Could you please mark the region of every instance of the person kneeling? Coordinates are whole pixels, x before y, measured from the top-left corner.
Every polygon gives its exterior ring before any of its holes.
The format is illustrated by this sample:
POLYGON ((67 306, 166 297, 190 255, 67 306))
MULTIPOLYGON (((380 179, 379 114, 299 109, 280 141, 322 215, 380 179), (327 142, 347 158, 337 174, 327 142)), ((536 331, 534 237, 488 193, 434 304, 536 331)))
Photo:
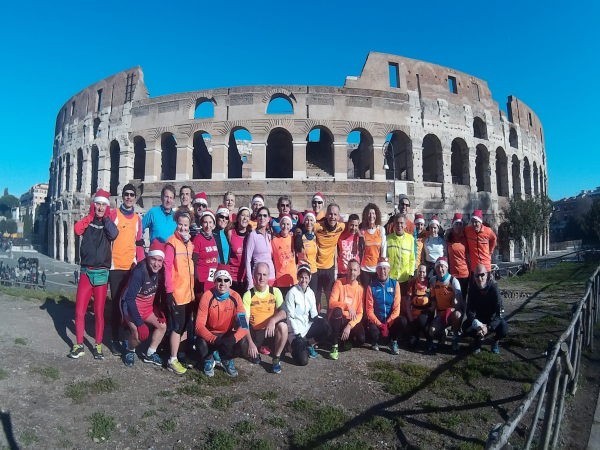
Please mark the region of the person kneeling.
POLYGON ((483 263, 476 266, 474 274, 474 284, 469 291, 469 299, 467 308, 466 319, 463 325, 466 334, 473 336, 476 340, 475 352, 479 353, 481 349, 481 345, 484 338, 491 333, 495 333, 491 346, 491 353, 500 354, 499 341, 507 335, 508 325, 506 321, 503 317, 503 303, 496 284, 487 271, 483 263))
POLYGON ((121 303, 124 318, 129 330, 129 337, 127 347, 123 360, 126 366, 134 366, 136 346, 150 338, 150 332, 148 324, 154 327, 148 349, 142 358, 144 362, 162 366, 163 362, 156 351, 166 332, 166 322, 164 316, 155 312, 154 302, 159 283, 164 283, 164 276, 162 271, 165 253, 164 254, 165 245, 156 239, 152 243, 145 261, 140 263, 132 269, 121 303))
POLYGON ((254 266, 253 274, 254 287, 244 294, 243 301, 249 321, 250 328, 247 337, 247 354, 251 361, 256 364, 260 363, 260 355, 259 348, 266 350, 272 355, 272 373, 281 373, 280 356, 285 347, 288 330, 285 311, 282 307, 283 299, 281 291, 275 287, 269 287, 268 283, 269 277, 269 266, 265 263, 259 262, 254 266))
POLYGON ((429 281, 427 278, 427 269, 425 265, 420 265, 417 270, 417 274, 415 278, 411 279, 408 284, 407 297, 402 299, 402 303, 403 313, 401 319, 405 335, 409 338, 409 343, 411 347, 415 347, 419 340, 421 334, 426 335, 434 314, 433 304, 430 302, 429 281))
POLYGON ((390 266, 389 262, 387 258, 379 258, 376 268, 376 275, 366 289, 366 310, 368 323, 367 328, 373 350, 379 351, 379 344, 389 340, 390 349, 393 354, 397 355, 400 353, 397 340, 399 336, 402 327, 400 317, 401 294, 399 285, 396 280, 389 278, 390 266))
POLYGON ((318 354, 314 347, 314 342, 328 339, 331 329, 328 322, 318 315, 314 291, 309 287, 311 275, 310 264, 302 262, 298 265, 297 272, 298 283, 292 287, 286 296, 284 306, 288 322, 288 339, 291 345, 292 357, 298 365, 304 366, 308 364, 308 358, 316 358, 318 354))
POLYGON ((340 339, 344 342, 351 341, 353 346, 359 347, 365 343, 365 333, 364 328, 361 322, 363 315, 363 300, 364 290, 358 281, 360 273, 360 265, 357 260, 352 259, 348 262, 346 277, 343 279, 338 279, 334 284, 329 302, 329 320, 332 330, 332 348, 330 354, 331 359, 337 360, 339 355, 338 343, 340 339))
POLYGON ((204 292, 200 300, 195 331, 198 337, 196 347, 201 359, 204 360, 203 371, 209 377, 214 377, 214 368, 216 364, 214 352, 218 352, 224 370, 230 377, 235 377, 238 373, 233 360, 235 346, 247 336, 248 325, 244 306, 240 297, 235 291, 231 290, 232 278, 225 265, 219 265, 214 275, 215 287, 204 292))

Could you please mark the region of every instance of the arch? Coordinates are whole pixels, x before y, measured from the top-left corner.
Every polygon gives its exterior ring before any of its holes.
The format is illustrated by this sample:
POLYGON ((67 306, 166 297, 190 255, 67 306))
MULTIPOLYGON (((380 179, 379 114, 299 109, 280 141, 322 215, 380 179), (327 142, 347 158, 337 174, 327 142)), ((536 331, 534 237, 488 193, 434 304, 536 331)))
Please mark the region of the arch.
POLYGON ((525 195, 527 196, 531 196, 531 169, 529 161, 527 157, 525 157, 524 160, 523 169, 524 191, 525 195))
POLYGON ((348 178, 353 179, 374 179, 374 173, 373 139, 370 133, 363 129, 353 129, 348 135, 347 141, 348 143, 348 156, 352 163, 352 167, 349 167, 348 174, 348 178))
POLYGON ((91 194, 93 194, 97 191, 98 187, 98 179, 99 157, 99 150, 97 146, 93 144, 91 152, 91 180, 90 184, 91 194))
POLYGON ((215 104, 213 100, 203 97, 196 100, 194 114, 194 119, 199 119, 214 118, 214 108, 215 104))
POLYGON ((518 148, 518 137, 516 129, 514 127, 510 127, 509 136, 509 145, 514 148, 518 148))
POLYGON ((508 177, 508 160, 505 151, 501 146, 496 149, 496 173, 497 195, 500 196, 507 197, 509 196, 508 177))
POLYGON ((99 129, 101 122, 100 118, 96 117, 93 122, 93 139, 95 139, 97 138, 99 133, 99 129))
POLYGON ((274 128, 269 134, 267 141, 266 154, 266 178, 293 178, 293 145, 291 133, 283 128, 274 128))
POLYGON ((59 218, 57 217, 54 228, 54 237, 55 247, 54 249, 55 253, 54 255, 55 259, 59 260, 60 256, 60 238, 59 240, 60 234, 61 224, 59 218))
POLYGON ((63 159, 59 157, 58 162, 58 168, 57 191, 57 196, 60 196, 63 188, 63 171, 64 173, 63 164, 63 159))
POLYGON ((67 222, 63 220, 63 261, 66 262, 70 262, 68 259, 68 229, 67 222))
POLYGON ((140 136, 135 136, 133 140, 134 144, 134 174, 133 178, 139 180, 144 180, 145 171, 146 149, 146 143, 144 138, 140 136))
POLYGON ((489 152, 485 146, 479 143, 476 147, 476 158, 475 162, 476 182, 478 192, 491 192, 490 181, 491 171, 489 163, 489 152))
POLYGON ((277 93, 272 95, 267 106, 266 110, 266 114, 294 114, 294 109, 293 104, 289 96, 281 93, 277 93))
POLYGON ((479 117, 475 117, 473 120, 473 135, 475 138, 487 140, 488 139, 487 130, 487 126, 484 120, 479 117))
POLYGON ((119 177, 120 155, 120 146, 117 140, 113 140, 110 144, 109 155, 110 153, 110 187, 109 191, 112 196, 118 195, 119 177))
POLYGON ((533 191, 535 196, 539 196, 539 184, 538 169, 537 164, 534 160, 533 165, 533 191))
POLYGON ((323 171, 327 175, 334 176, 334 140, 333 135, 328 128, 321 126, 316 126, 311 129, 307 136, 306 152, 307 172, 307 176, 316 175, 319 171, 323 171))
POLYGON ((518 197, 522 195, 521 181, 521 177, 520 162, 517 155, 513 155, 511 164, 512 166, 512 174, 513 196, 518 197))
POLYGON ((162 152, 161 157, 161 180, 174 180, 176 176, 177 147, 177 143, 175 137, 172 133, 163 133, 161 136, 161 148, 162 152))
POLYGON ((210 144, 212 138, 209 133, 202 131, 196 131, 193 136, 193 155, 192 162, 193 170, 192 179, 210 179, 212 176, 212 157, 208 150, 208 146, 207 143, 210 144))
POLYGON ((233 129, 230 134, 228 148, 228 178, 242 178, 242 170, 243 164, 247 162, 248 155, 251 154, 252 136, 248 130, 244 128, 239 127, 233 129))
POLYGON ((442 145, 438 137, 433 134, 429 134, 424 137, 423 142, 422 160, 423 168, 423 182, 436 182, 443 183, 442 145))
POLYGON ((65 177, 65 188, 68 192, 69 191, 71 190, 71 172, 70 167, 71 169, 71 160, 70 153, 65 154, 65 172, 66 170, 65 177))
POLYGON ((412 142, 409 136, 402 131, 397 130, 390 133, 386 136, 386 141, 390 143, 391 147, 386 152, 385 158, 388 169, 386 169, 386 180, 394 179, 394 173, 397 180, 407 180, 414 181, 412 149, 412 142))
POLYGON ((82 148, 77 149, 76 158, 76 189, 77 193, 82 191, 83 168, 83 152, 82 148))
POLYGON ((460 138, 456 138, 452 141, 451 148, 451 175, 453 184, 470 186, 469 154, 469 150, 465 141, 460 138))

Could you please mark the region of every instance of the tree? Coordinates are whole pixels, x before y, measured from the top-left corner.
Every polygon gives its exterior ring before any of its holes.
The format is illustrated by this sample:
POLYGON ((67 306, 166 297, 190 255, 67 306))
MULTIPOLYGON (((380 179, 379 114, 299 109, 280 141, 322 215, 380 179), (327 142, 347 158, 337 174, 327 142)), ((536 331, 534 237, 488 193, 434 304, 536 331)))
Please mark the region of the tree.
POLYGON ((8 220, 4 220, 0 221, 0 233, 3 233, 2 234, 6 232, 10 234, 15 233, 17 232, 18 228, 17 224, 14 220, 10 219, 6 219, 8 220))
POLYGON ((29 239, 33 238, 32 237, 33 227, 33 222, 31 213, 27 213, 23 218, 23 237, 29 239))
POLYGON ((592 242, 596 243, 600 242, 600 199, 596 199, 593 203, 590 209, 584 217, 583 223, 583 227, 586 233, 588 239, 592 242))
POLYGON ((517 197, 510 200, 508 207, 504 210, 503 215, 508 227, 510 237, 522 243, 523 253, 523 262, 526 267, 534 267, 536 259, 536 249, 534 243, 536 236, 540 236, 547 229, 552 210, 552 206, 551 202, 547 196, 542 195, 538 197, 528 198, 524 200, 517 197))
POLYGON ((8 190, 5 188, 4 192, 4 196, 0 197, 0 215, 10 218, 11 216, 11 209, 14 207, 18 207, 20 204, 19 200, 15 196, 8 194, 8 190))

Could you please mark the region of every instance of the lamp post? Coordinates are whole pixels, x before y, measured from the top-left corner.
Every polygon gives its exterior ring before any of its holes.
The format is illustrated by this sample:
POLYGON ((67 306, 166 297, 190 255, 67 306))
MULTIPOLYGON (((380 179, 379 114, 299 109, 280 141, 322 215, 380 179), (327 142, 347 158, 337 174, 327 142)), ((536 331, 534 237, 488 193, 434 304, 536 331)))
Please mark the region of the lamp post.
MULTIPOLYGON (((390 168, 387 162, 387 158, 390 154, 390 147, 391 149, 391 156, 393 177, 392 181, 393 187, 391 202, 393 205, 396 200, 396 177, 395 158, 395 154, 393 145, 391 140, 385 142, 382 147, 382 150, 384 158, 384 164, 383 169, 387 171, 387 170, 391 169, 390 168)), ((386 196, 386 200, 389 204, 390 201, 389 196, 389 191, 386 196)), ((395 205, 394 208, 395 211, 395 205)))

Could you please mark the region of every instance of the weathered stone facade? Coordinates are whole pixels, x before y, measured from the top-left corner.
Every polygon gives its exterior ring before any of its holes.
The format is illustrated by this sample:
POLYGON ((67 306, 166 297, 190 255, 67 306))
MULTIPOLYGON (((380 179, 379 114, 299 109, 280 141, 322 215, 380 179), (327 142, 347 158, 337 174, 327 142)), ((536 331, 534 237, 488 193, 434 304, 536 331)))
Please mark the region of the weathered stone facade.
MULTIPOLYGON (((456 210, 470 215, 473 209, 483 208, 487 221, 497 228, 502 207, 512 195, 536 195, 547 191, 547 169, 542 124, 532 109, 515 97, 508 97, 507 116, 493 99, 485 81, 452 69, 400 56, 371 52, 359 77, 347 77, 343 87, 321 86, 250 86, 213 89, 149 98, 143 73, 139 67, 127 70, 93 84, 68 100, 58 114, 50 176, 48 227, 49 255, 62 260, 76 262, 76 241, 72 224, 89 209, 90 196, 98 186, 111 191, 117 204, 122 186, 132 181, 142 192, 138 203, 141 212, 158 203, 161 186, 171 180, 177 187, 190 183, 196 191, 206 191, 214 209, 226 190, 236 192, 238 205, 246 204, 254 192, 266 193, 267 204, 273 206, 281 193, 291 193, 296 209, 308 208, 311 195, 318 190, 341 205, 343 212, 359 212, 368 200, 384 206, 387 192, 406 193, 413 199, 413 212, 439 213, 445 227, 456 210)), ((539 240, 543 253, 547 248, 547 237, 539 240)))

